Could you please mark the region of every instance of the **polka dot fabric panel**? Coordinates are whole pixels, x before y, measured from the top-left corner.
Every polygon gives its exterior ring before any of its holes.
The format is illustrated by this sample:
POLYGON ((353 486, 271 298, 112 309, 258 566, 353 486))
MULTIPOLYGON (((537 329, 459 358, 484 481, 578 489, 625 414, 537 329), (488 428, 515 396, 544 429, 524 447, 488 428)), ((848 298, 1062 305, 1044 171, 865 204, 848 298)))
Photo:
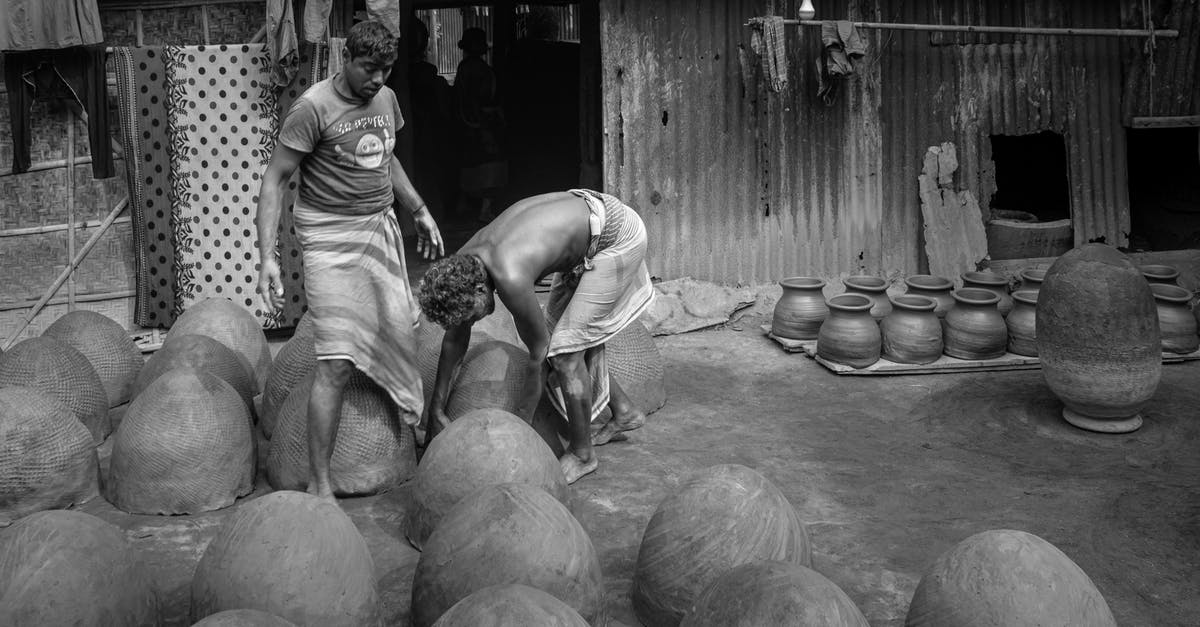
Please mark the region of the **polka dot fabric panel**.
MULTIPOLYGON (((166 47, 166 63, 171 170, 172 220, 176 315, 194 303, 209 298, 227 298, 247 308, 268 328, 294 326, 303 312, 303 288, 298 271, 284 272, 284 292, 291 296, 283 311, 267 315, 257 294, 258 255, 254 216, 262 174, 269 160, 279 124, 278 102, 270 82, 270 61, 263 44, 241 45, 166 47)), ((299 254, 282 247, 281 259, 299 258, 299 254)), ((290 220, 285 220, 284 232, 290 231, 290 220)))

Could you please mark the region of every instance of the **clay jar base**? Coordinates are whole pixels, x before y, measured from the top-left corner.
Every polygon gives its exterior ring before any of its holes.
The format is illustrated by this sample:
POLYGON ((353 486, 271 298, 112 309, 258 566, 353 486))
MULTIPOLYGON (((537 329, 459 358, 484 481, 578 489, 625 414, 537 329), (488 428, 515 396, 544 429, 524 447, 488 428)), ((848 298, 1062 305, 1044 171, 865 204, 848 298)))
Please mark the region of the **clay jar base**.
POLYGON ((1128 433, 1138 430, 1142 426, 1143 420, 1140 413, 1127 418, 1115 419, 1097 419, 1086 416, 1068 408, 1064 407, 1062 411, 1063 418, 1072 425, 1085 430, 1102 433, 1111 433, 1115 434, 1128 433))

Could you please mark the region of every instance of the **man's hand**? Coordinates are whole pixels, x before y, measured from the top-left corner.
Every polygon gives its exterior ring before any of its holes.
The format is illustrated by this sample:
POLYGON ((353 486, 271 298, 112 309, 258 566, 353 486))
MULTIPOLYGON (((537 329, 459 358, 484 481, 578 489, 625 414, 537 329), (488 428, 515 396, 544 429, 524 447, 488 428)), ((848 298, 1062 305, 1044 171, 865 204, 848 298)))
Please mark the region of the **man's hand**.
POLYGON ((272 254, 265 257, 261 262, 258 285, 258 291, 262 298, 267 314, 274 314, 281 310, 284 304, 284 289, 282 281, 281 272, 278 262, 272 254))
POLYGON ((442 256, 445 252, 444 243, 437 225, 426 206, 422 206, 413 216, 418 235, 417 252, 429 260, 442 256))

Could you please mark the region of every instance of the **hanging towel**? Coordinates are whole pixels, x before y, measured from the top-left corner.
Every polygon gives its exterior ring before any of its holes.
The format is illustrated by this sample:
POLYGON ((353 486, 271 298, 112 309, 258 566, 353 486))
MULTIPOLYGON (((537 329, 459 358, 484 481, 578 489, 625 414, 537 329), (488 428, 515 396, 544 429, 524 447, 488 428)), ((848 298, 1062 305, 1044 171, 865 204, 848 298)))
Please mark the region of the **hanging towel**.
POLYGON ((341 71, 344 62, 343 55, 345 48, 345 38, 330 37, 328 44, 328 73, 330 76, 335 75, 341 71))
POLYGON ((786 53, 786 41, 784 19, 780 16, 752 17, 749 22, 753 30, 751 37, 751 47, 754 52, 759 55, 764 73, 767 77, 773 91, 780 92, 786 88, 788 81, 788 65, 786 53))
POLYGON ((305 41, 317 43, 326 41, 329 31, 329 18, 332 10, 333 0, 306 0, 303 11, 303 37, 305 41))
POLYGON ((292 0, 267 0, 266 7, 267 29, 267 44, 272 60, 272 82, 277 87, 282 87, 291 83, 298 70, 300 56, 295 24, 292 0))
POLYGON ((56 49, 85 45, 101 44, 104 39, 96 0, 0 0, 0 51, 22 51, 56 49))
POLYGON ((13 174, 19 174, 27 171, 31 165, 30 145, 31 139, 31 123, 30 110, 35 100, 68 99, 77 103, 87 115, 89 143, 94 179, 115 177, 115 172, 109 133, 109 113, 105 74, 106 53, 103 44, 33 52, 9 52, 4 54, 5 80, 8 96, 13 144, 13 174))
POLYGON ((400 27, 400 11, 399 0, 366 0, 366 7, 368 18, 382 23, 387 27, 394 37, 401 38, 400 27))
POLYGON ((854 63, 863 57, 867 50, 866 40, 860 35, 852 21, 826 21, 822 23, 822 41, 823 45, 821 57, 818 63, 818 95, 827 105, 831 105, 835 98, 838 81, 843 80, 855 73, 854 63))

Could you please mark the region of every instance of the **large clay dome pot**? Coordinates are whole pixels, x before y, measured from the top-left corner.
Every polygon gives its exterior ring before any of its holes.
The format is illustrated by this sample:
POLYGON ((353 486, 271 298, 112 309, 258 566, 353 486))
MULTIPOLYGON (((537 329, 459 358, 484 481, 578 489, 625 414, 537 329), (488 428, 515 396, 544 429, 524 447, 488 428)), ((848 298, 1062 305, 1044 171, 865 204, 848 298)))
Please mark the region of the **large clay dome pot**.
POLYGON ((845 278, 843 282, 847 293, 861 294, 870 297, 873 303, 870 314, 876 321, 880 321, 892 311, 892 304, 887 293, 888 281, 880 277, 863 275, 856 275, 845 278))
POLYGON ((781 280, 782 294, 773 311, 772 334, 785 339, 806 340, 816 339, 821 325, 828 313, 823 290, 826 284, 824 280, 814 277, 791 277, 781 280))
POLYGON ((86 310, 75 310, 64 315, 47 327, 42 335, 56 338, 75 348, 87 358, 99 376, 106 393, 111 408, 130 400, 133 382, 145 361, 141 352, 125 328, 115 321, 99 313, 86 310))
POLYGON ((781 624, 807 626, 838 627, 869 627, 867 620, 846 593, 823 575, 805 566, 777 561, 759 561, 735 567, 723 574, 706 587, 680 623, 681 627, 758 627, 781 624))
POLYGON ((874 300, 862 294, 841 294, 828 299, 829 315, 821 326, 818 336, 817 355, 831 362, 861 368, 874 364, 881 356, 882 339, 878 323, 871 317, 870 313, 874 300))
POLYGON ((1009 278, 991 272, 977 271, 963 273, 960 277, 964 288, 983 289, 994 293, 998 298, 997 308, 1003 316, 1007 316, 1013 307, 1013 301, 1009 289, 1009 278))
POLYGON ((937 304, 933 299, 925 296, 904 294, 892 298, 893 311, 879 323, 882 341, 882 357, 897 363, 918 364, 928 364, 940 358, 943 352, 943 332, 942 325, 935 312, 937 304))
MULTIPOLYGON (((341 413, 330 461, 330 478, 334 494, 341 496, 366 495, 385 491, 412 477, 416 467, 415 438, 412 427, 402 419, 400 410, 385 391, 361 371, 355 370, 344 388, 341 413)), ((309 399, 315 372, 297 384, 279 411, 278 420, 271 438, 267 461, 267 473, 270 484, 278 490, 303 490, 307 488, 309 475, 308 420, 309 399)))
POLYGON ((98 493, 98 458, 91 434, 64 403, 40 391, 20 386, 0 387, 0 527, 40 510, 63 508, 89 500, 98 493))
POLYGON ((236 609, 223 611, 209 616, 193 624, 192 627, 296 627, 294 623, 269 613, 260 610, 246 609, 236 609))
POLYGON ((121 529, 90 514, 66 510, 52 510, 30 514, 0 532, 0 624, 12 627, 66 625, 77 627, 151 626, 160 624, 160 608, 157 594, 142 555, 121 529))
POLYGON ((954 286, 953 282, 946 278, 933 275, 922 274, 905 277, 906 290, 907 294, 926 296, 934 299, 938 303, 934 313, 940 318, 944 318, 947 312, 956 305, 952 293, 954 286))
POLYGON ((498 584, 517 583, 543 590, 570 606, 592 625, 602 625, 606 621, 604 580, 596 552, 588 534, 563 504, 538 487, 518 483, 484 487, 462 500, 448 512, 426 542, 414 576, 412 596, 412 620, 414 627, 428 627, 459 601, 481 589, 498 584))
POLYGON ((101 444, 111 431, 108 398, 100 378, 84 355, 69 345, 55 338, 43 336, 25 339, 0 356, 0 386, 23 386, 38 390, 58 399, 70 407, 76 418, 88 428, 95 444, 101 444))
POLYGON ((1034 357, 1038 355, 1036 339, 1036 308, 1039 291, 1019 290, 1011 294, 1015 305, 1005 320, 1008 333, 1008 351, 1014 354, 1034 357))
POLYGON ((706 587, 730 568, 767 559, 811 566, 811 549, 808 534, 792 506, 778 488, 758 472, 741 465, 713 465, 691 475, 672 493, 662 500, 646 527, 640 545, 633 579, 632 600, 636 616, 645 626, 676 625, 706 587))
POLYGON ((942 555, 922 577, 913 596, 905 623, 907 627, 1007 627, 1015 625, 1055 625, 1075 627, 1115 627, 1116 623, 1106 602, 1085 572, 1060 550, 1040 537, 1022 531, 1006 530, 990 530, 970 536, 942 555))
POLYGON ((275 356, 271 371, 263 390, 261 412, 259 419, 260 428, 267 438, 271 438, 279 411, 292 389, 314 369, 317 363, 314 346, 313 324, 310 316, 306 315, 301 318, 292 335, 275 356))
POLYGON ((224 508, 253 490, 255 467, 255 445, 249 409, 231 386, 213 374, 192 368, 176 368, 159 377, 131 403, 114 437, 109 473, 105 488, 106 498, 122 511, 139 514, 190 514, 224 508))
POLYGON ((993 291, 976 288, 962 288, 953 292, 956 305, 944 317, 944 350, 947 355, 966 360, 983 360, 1004 357, 1008 342, 1006 321, 997 308, 999 298, 993 291))
POLYGON ((191 585, 191 616, 194 621, 228 609, 256 609, 273 614, 299 625, 311 625, 355 627, 378 624, 381 615, 371 550, 351 520, 338 505, 305 493, 283 490, 262 496, 236 508, 224 521, 198 563, 191 585))
POLYGON ((1151 283, 1150 287, 1155 298, 1159 323, 1162 350, 1169 353, 1182 354, 1192 353, 1200 348, 1200 338, 1197 334, 1197 323, 1190 308, 1192 292, 1176 285, 1164 283, 1151 283))
POLYGON ((563 627, 588 627, 588 623, 570 606, 544 591, 522 584, 500 584, 478 590, 455 604, 434 623, 434 627, 509 627, 514 626, 563 627))
POLYGON ((641 321, 636 319, 606 342, 604 348, 610 374, 636 407, 648 415, 662 408, 666 402, 665 374, 662 355, 650 332, 641 321))
POLYGON ((255 384, 244 368, 235 352, 211 337, 193 334, 171 336, 151 356, 135 380, 131 398, 135 399, 160 376, 177 368, 193 368, 215 375, 230 385, 249 408, 253 406, 255 384))
POLYGON ((1073 249, 1056 260, 1046 274, 1037 301, 1036 339, 1044 377, 1049 387, 1064 403, 1063 417, 1071 424, 1087 430, 1116 433, 1134 431, 1142 425, 1140 410, 1156 391, 1161 377, 1162 360, 1157 308, 1150 288, 1138 269, 1125 255, 1108 245, 1093 243, 1073 249))
POLYGON ((513 414, 497 409, 478 409, 453 422, 433 440, 425 452, 417 469, 413 486, 407 537, 415 548, 420 549, 446 513, 462 499, 484 486, 508 483, 520 483, 539 487, 564 504, 568 504, 569 492, 558 458, 532 427, 513 414))
POLYGON ((167 335, 168 340, 175 335, 193 334, 206 335, 219 341, 240 355, 248 372, 255 383, 255 392, 260 391, 269 377, 272 361, 268 342, 262 327, 253 313, 230 300, 223 298, 209 298, 191 305, 172 325, 167 335))
MULTIPOLYGON (((444 335, 444 331, 440 326, 428 319, 425 315, 421 314, 417 331, 417 365, 421 375, 425 405, 429 405, 436 380, 437 371, 444 335)), ((477 324, 473 325, 469 345, 473 347, 495 339, 484 330, 484 325, 477 324)), ((496 317, 495 312, 487 318, 496 317)), ((501 306, 497 298, 497 309, 501 306)), ((496 328, 494 322, 489 328, 496 328)), ((519 344, 519 340, 510 343, 519 344)), ((463 365, 460 363, 459 372, 463 365)))
POLYGON ((488 408, 500 409, 509 412, 517 412, 521 403, 529 354, 527 350, 505 341, 491 340, 470 347, 463 360, 458 375, 454 380, 446 406, 446 413, 449 420, 456 420, 474 410, 488 408))

